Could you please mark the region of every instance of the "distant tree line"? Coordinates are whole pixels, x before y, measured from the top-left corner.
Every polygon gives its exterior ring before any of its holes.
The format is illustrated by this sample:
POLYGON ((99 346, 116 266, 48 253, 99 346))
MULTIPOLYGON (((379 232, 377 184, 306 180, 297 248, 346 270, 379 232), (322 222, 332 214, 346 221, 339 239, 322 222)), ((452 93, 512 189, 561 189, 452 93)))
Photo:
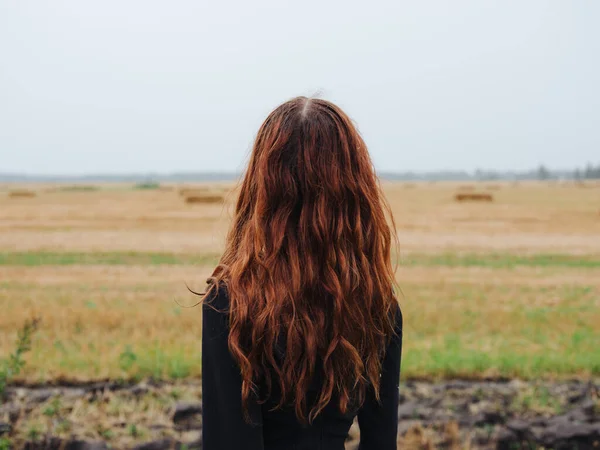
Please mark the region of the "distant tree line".
MULTIPOLYGON (((477 169, 473 172, 454 170, 427 172, 403 172, 377 171, 380 177, 387 180, 412 181, 482 181, 505 180, 511 181, 540 180, 570 180, 581 181, 593 179, 600 179, 600 164, 587 163, 584 167, 573 169, 552 170, 543 165, 528 171, 501 171, 477 169)), ((232 172, 186 172, 166 174, 127 174, 123 175, 107 174, 96 174, 73 176, 49 175, 32 175, 8 173, 3 173, 0 167, 0 182, 126 182, 143 183, 211 181, 233 181, 238 179, 241 174, 232 172)))
POLYGON ((570 173, 565 173, 564 171, 554 172, 547 169, 544 165, 540 165, 537 171, 537 179, 541 180, 564 179, 572 179, 578 181, 596 179, 600 179, 600 163, 596 166, 589 162, 584 168, 577 168, 570 173))
POLYGON ((580 168, 575 169, 573 178, 576 180, 595 179, 600 179, 600 164, 595 167, 589 162, 584 169, 578 169, 580 168))
POLYGON ((506 172, 475 170, 474 179, 485 181, 498 180, 573 180, 578 181, 600 179, 600 163, 596 166, 589 162, 584 168, 577 168, 573 170, 550 170, 545 165, 541 165, 535 170, 520 172, 506 172))
POLYGON ((478 169, 473 172, 463 171, 442 171, 421 173, 411 172, 378 172, 383 179, 406 181, 488 181, 501 180, 516 181, 539 180, 573 180, 580 181, 592 179, 600 179, 600 163, 595 166, 590 162, 585 167, 573 169, 552 170, 541 164, 537 169, 525 171, 502 171, 478 169))

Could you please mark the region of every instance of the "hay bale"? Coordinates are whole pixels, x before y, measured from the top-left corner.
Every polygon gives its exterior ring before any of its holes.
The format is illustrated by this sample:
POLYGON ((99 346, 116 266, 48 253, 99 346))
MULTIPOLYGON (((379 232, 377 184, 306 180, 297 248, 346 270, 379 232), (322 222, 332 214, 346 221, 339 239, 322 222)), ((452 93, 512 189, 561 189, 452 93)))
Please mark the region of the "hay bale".
POLYGON ((403 186, 405 189, 412 189, 416 187, 417 186, 413 183, 404 183, 403 186))
POLYGON ((8 194, 10 198, 32 198, 37 196, 36 192, 34 191, 23 189, 19 189, 17 190, 10 190, 8 194))
POLYGON ((458 187, 458 190, 463 191, 473 191, 475 190, 475 186, 473 185, 462 185, 458 187))
POLYGON ((185 202, 188 204, 209 204, 222 203, 224 200, 224 196, 220 194, 216 193, 200 193, 196 192, 196 193, 185 196, 185 202))
POLYGON ((459 202, 470 201, 478 201, 491 202, 493 201, 493 197, 491 194, 483 193, 460 193, 455 195, 455 200, 459 202))

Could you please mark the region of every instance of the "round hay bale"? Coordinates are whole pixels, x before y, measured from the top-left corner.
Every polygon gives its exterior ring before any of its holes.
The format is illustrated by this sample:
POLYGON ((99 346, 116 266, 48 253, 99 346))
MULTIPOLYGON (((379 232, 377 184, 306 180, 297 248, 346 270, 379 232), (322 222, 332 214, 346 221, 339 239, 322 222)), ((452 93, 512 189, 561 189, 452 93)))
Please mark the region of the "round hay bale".
POLYGON ((470 201, 476 201, 493 202, 493 195, 486 193, 460 193, 455 195, 455 200, 459 202, 470 201))
POLYGON ((224 196, 220 194, 214 193, 199 193, 197 192, 192 194, 185 196, 185 202, 188 204, 209 204, 222 203, 224 200, 224 196))
POLYGON ((36 192, 34 191, 23 189, 19 189, 17 190, 13 190, 9 191, 9 194, 8 194, 10 198, 32 198, 37 196, 36 192))

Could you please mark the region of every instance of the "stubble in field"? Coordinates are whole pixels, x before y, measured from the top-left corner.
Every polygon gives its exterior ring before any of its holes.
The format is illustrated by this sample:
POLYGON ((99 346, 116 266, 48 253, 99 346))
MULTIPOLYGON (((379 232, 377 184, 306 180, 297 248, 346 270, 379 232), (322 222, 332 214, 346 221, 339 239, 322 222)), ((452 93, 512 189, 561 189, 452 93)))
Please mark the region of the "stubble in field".
MULTIPOLYGON (((396 218, 401 246, 398 280, 405 319, 403 369, 405 377, 570 376, 592 376, 600 374, 600 247, 600 189, 524 184, 517 186, 501 183, 493 189, 494 202, 482 204, 456 203, 453 198, 459 186, 441 183, 433 185, 415 184, 408 190, 399 183, 383 183, 396 218)), ((125 186, 103 186, 97 189, 78 190, 38 189, 34 198, 0 198, 0 355, 10 352, 17 328, 30 316, 41 316, 42 324, 23 376, 30 381, 67 379, 142 378, 184 378, 200 375, 200 308, 181 308, 199 301, 186 290, 186 283, 199 290, 218 258, 226 233, 235 194, 226 195, 224 203, 186 204, 176 189, 134 190, 125 186)))

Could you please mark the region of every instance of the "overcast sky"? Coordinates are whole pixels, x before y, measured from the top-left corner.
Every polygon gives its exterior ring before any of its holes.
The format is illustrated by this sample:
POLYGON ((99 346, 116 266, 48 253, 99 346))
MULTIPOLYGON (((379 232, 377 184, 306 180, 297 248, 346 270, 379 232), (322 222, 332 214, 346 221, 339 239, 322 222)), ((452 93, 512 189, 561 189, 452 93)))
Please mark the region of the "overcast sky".
POLYGON ((248 0, 228 1, 180 0, 167 1, 133 0, 56 0, 50 1, 0 0, 0 172, 58 174, 242 170, 257 128, 271 109, 291 97, 321 92, 322 97, 340 104, 358 124, 378 169, 388 171, 491 168, 496 169, 525 169, 544 163, 553 168, 567 168, 600 159, 600 2, 595 0, 409 1, 248 0))

